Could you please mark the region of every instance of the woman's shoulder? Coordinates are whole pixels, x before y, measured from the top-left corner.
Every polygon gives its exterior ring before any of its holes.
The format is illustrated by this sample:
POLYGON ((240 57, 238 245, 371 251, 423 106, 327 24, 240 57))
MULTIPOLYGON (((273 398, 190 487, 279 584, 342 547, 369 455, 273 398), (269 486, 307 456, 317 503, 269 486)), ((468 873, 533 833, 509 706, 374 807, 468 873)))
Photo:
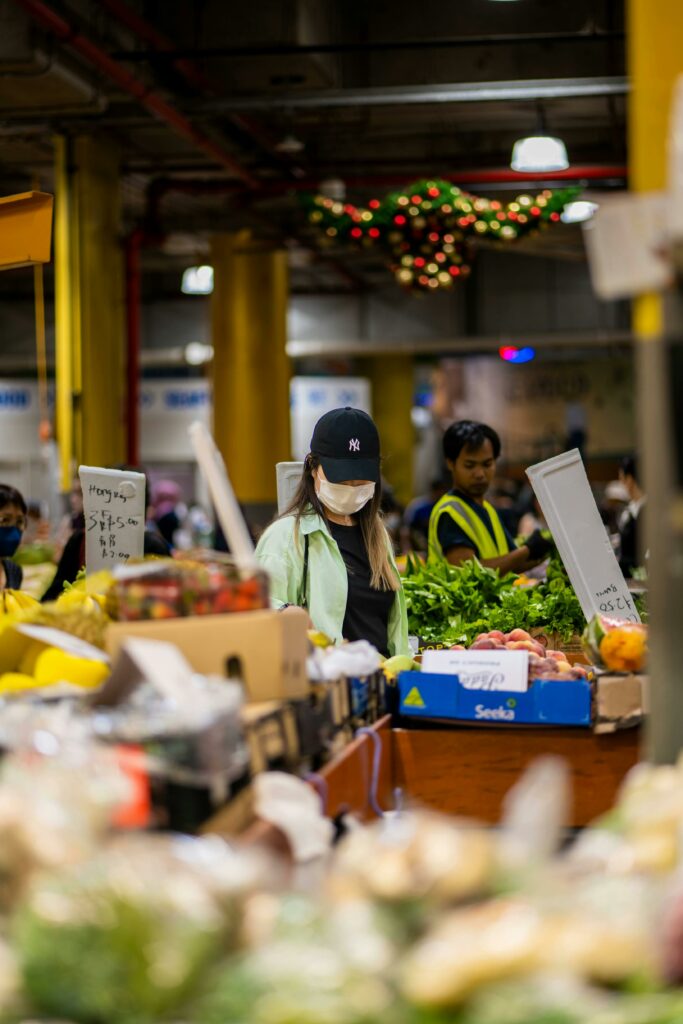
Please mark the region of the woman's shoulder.
POLYGON ((274 546, 279 546, 282 544, 289 544, 293 538, 296 526, 296 517, 293 515, 285 515, 274 520, 264 531, 259 540, 257 547, 257 551, 262 551, 274 546))

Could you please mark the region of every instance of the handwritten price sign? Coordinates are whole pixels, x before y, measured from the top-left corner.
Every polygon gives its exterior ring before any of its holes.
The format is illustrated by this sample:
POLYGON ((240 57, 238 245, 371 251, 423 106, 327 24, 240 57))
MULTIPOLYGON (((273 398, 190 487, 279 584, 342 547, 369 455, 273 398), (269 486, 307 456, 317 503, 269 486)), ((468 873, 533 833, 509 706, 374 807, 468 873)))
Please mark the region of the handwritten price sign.
POLYGON ((88 574, 104 569, 111 569, 143 555, 146 505, 145 492, 145 478, 142 473, 81 466, 79 472, 83 493, 86 540, 86 569, 88 574))

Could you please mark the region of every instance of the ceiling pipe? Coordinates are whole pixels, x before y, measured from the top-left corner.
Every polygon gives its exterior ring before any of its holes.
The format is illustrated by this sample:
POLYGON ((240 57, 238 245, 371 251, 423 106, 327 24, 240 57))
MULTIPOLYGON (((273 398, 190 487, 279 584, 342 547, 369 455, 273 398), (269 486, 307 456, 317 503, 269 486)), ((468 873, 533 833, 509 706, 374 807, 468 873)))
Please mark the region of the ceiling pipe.
MULTIPOLYGON (((196 90, 209 96, 216 96, 219 91, 201 69, 189 59, 176 57, 174 53, 175 45, 173 41, 121 0, 101 0, 102 6, 124 26, 141 39, 153 46, 156 55, 170 58, 174 69, 196 90)), ((254 123, 252 119, 235 113, 228 116, 233 125, 261 149, 293 173, 301 176, 304 172, 292 166, 291 162, 275 149, 275 143, 260 126, 254 123)))
MULTIPOLYGON (((550 43, 571 44, 602 43, 625 39, 625 32, 621 30, 595 30, 591 32, 520 33, 489 35, 465 35, 457 37, 447 37, 386 41, 360 41, 328 43, 294 44, 267 44, 239 47, 232 46, 212 47, 177 47, 163 57, 172 60, 188 58, 197 59, 225 59, 251 57, 303 56, 307 55, 413 51, 489 46, 530 44, 545 45, 550 43)), ((135 62, 156 61, 160 54, 147 51, 118 51, 114 54, 117 58, 135 62)))
POLYGON ((257 188, 259 183, 249 170, 202 131, 194 127, 190 120, 170 103, 157 91, 129 72, 113 59, 96 43, 76 29, 48 4, 42 0, 15 0, 16 4, 29 14, 33 20, 45 30, 52 33, 66 46, 73 50, 141 104, 152 115, 169 126, 174 132, 194 145, 218 164, 240 179, 250 188, 257 188))
POLYGON ((471 82, 410 86, 395 86, 333 90, 329 89, 250 96, 230 96, 203 101, 192 106, 193 113, 201 114, 227 114, 237 111, 252 110, 336 108, 450 103, 472 103, 502 101, 518 101, 531 102, 556 99, 626 95, 630 88, 628 79, 622 76, 520 80, 485 82, 471 82))
MULTIPOLYGON (((521 189, 553 183, 588 182, 623 180, 627 179, 627 167, 623 165, 597 166, 589 165, 571 167, 565 171, 539 174, 520 174, 505 168, 494 170, 471 170, 434 175, 459 185, 498 185, 514 183, 521 189)), ((236 194, 242 190, 237 183, 223 180, 194 178, 160 178, 152 179, 147 191, 147 218, 149 223, 156 226, 160 220, 160 207, 164 197, 172 191, 192 195, 213 195, 236 194)), ((366 188, 399 187, 407 184, 406 175, 393 174, 344 177, 347 188, 366 188)), ((318 191, 320 186, 320 178, 307 178, 294 181, 262 183, 258 196, 277 195, 293 191, 318 191)))

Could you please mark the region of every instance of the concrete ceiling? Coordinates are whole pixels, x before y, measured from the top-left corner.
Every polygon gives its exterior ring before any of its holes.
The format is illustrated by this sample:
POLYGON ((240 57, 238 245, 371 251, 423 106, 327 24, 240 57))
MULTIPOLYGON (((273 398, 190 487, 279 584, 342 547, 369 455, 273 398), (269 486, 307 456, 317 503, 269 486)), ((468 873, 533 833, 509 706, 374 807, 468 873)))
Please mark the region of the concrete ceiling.
MULTIPOLYGON (((383 270, 374 258, 331 252, 328 262, 306 260, 309 237, 296 193, 332 175, 347 180, 349 198, 359 202, 415 178, 507 168, 512 142, 544 120, 549 130, 565 139, 573 167, 623 167, 626 162, 625 117, 626 92, 623 0, 519 0, 513 4, 479 0, 413 3, 403 0, 258 0, 250 5, 205 0, 0 0, 0 194, 27 188, 36 179, 50 189, 53 133, 91 133, 115 140, 121 145, 125 229, 152 213, 169 238, 163 258, 172 265, 188 258, 177 238, 191 236, 199 249, 211 230, 247 227, 292 247, 295 281, 302 289, 370 285, 383 270), (178 121, 161 120, 150 108, 150 98, 158 98, 178 121), (289 135, 304 144, 300 152, 288 155, 277 147, 289 135), (192 143, 177 125, 188 124, 207 144, 192 143), (496 83, 495 99, 481 99, 481 86, 496 83), (128 87, 132 76, 146 98, 141 102, 128 87)), ((533 250, 581 258, 579 230, 567 228, 526 244, 533 250)), ((587 169, 585 182, 594 189, 624 185, 621 174, 596 184, 587 169)), ((494 184, 469 186, 475 191, 494 195, 494 184)))

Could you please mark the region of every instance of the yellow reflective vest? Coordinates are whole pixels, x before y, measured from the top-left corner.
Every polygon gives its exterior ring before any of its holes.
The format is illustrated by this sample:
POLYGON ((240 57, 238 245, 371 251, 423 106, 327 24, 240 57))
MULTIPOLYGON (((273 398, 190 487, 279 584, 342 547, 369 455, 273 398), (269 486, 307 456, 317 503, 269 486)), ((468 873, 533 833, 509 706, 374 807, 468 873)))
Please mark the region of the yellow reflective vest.
POLYGON ((495 508, 488 502, 483 503, 484 509, 488 512, 494 533, 493 537, 482 520, 463 499, 450 493, 443 496, 435 505, 430 516, 428 546, 430 562, 446 558, 438 539, 438 525, 442 516, 449 515, 471 542, 481 560, 485 560, 503 556, 511 550, 500 518, 495 508))

